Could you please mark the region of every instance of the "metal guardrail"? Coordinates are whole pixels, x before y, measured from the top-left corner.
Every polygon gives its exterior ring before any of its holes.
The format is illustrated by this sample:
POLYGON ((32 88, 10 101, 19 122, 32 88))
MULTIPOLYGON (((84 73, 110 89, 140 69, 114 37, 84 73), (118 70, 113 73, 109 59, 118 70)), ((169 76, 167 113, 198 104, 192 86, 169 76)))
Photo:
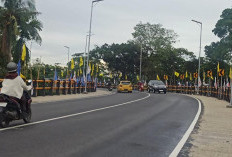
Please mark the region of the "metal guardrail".
MULTIPOLYGON (((230 87, 218 87, 218 88, 206 86, 201 86, 199 89, 199 95, 213 97, 217 98, 221 100, 225 100, 229 102, 230 100, 231 91, 230 87)), ((195 86, 176 86, 170 85, 167 87, 167 91, 169 92, 173 92, 185 94, 197 94, 197 87, 195 86)))
MULTIPOLYGON (((61 81, 62 80, 53 81, 55 80, 33 80, 33 97, 51 95, 59 95, 64 94, 62 95, 70 94, 74 94, 83 93, 85 88, 85 87, 81 82, 77 82, 73 80, 69 81, 65 80, 61 81)), ((93 83, 95 82, 87 82, 87 92, 95 92, 96 90, 96 85, 93 83)), ((100 85, 99 83, 98 87, 104 87, 104 84, 100 85)), ((0 79, 0 86, 1 88, 1 83, 3 80, 4 79, 0 79)))
MULTIPOLYGON (((83 93, 85 87, 81 82, 77 82, 73 80, 69 81, 65 80, 56 80, 58 81, 50 80, 33 80, 33 85, 34 89, 33 94, 32 96, 36 97, 37 96, 56 95, 60 95, 73 94, 83 93)), ((224 87, 218 87, 218 88, 206 86, 201 86, 199 89, 199 95, 214 97, 223 100, 230 101, 231 90, 230 87, 222 88, 224 87)), ((167 87, 167 92, 179 93, 186 94, 197 94, 197 90, 196 86, 178 86, 170 85, 168 86, 167 87)), ((92 82, 88 82, 87 85, 87 92, 94 92, 96 91, 96 87, 101 88, 107 88, 107 86, 103 83, 99 83, 96 85, 92 82)), ((139 89, 138 85, 133 85, 133 90, 139 90, 139 89)), ((144 86, 144 91, 146 91, 148 86, 144 86)), ((0 86, 1 88, 1 83, 4 79, 0 79, 0 86)), ((117 88, 117 86, 112 84, 113 88, 117 88)))

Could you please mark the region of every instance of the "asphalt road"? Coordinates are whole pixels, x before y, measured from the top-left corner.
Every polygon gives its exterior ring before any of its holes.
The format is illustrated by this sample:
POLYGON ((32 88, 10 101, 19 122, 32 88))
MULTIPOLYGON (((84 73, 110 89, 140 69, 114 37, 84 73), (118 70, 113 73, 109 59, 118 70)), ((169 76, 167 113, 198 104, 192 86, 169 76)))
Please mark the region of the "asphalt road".
MULTIPOLYGON (((3 157, 68 157, 160 157, 170 156, 169 155, 178 143, 192 122, 198 110, 198 104, 195 99, 185 96, 174 94, 153 94, 133 92, 134 93, 123 93, 94 98, 82 99, 39 104, 32 104, 33 116, 32 125, 24 126, 7 130, 0 130, 0 156, 3 157)), ((11 126, 17 126, 24 123, 22 120, 11 124, 11 126)))

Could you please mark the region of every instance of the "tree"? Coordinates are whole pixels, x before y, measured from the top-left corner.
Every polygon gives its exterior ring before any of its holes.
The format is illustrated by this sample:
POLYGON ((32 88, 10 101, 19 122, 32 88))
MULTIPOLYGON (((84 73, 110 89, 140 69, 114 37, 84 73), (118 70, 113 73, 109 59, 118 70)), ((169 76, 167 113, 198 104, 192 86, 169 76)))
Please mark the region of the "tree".
MULTIPOLYGON (((3 6, 0 6, 0 43, 0 49, 1 67, 5 67, 7 62, 8 63, 11 59, 12 53, 17 52, 15 51, 19 49, 18 47, 14 47, 20 39, 25 43, 26 40, 34 40, 40 44, 42 40, 38 32, 42 30, 42 26, 41 22, 37 19, 37 15, 40 13, 36 11, 35 4, 34 0, 0 0, 3 2, 3 6)), ((21 53, 21 51, 20 51, 16 53, 21 53)))
POLYGON ((142 69, 142 75, 146 75, 148 79, 155 79, 157 74, 162 75, 168 75, 171 77, 176 69, 180 72, 185 72, 186 70, 191 71, 194 66, 188 66, 192 69, 186 69, 186 61, 192 64, 195 58, 194 54, 183 48, 174 48, 173 45, 176 41, 177 35, 173 30, 169 30, 165 28, 163 28, 161 24, 152 24, 148 23, 144 24, 140 23, 134 27, 134 33, 132 33, 134 38, 134 42, 138 44, 142 49, 143 58, 142 69))
POLYGON ((216 69, 218 62, 219 62, 221 68, 226 69, 226 71, 229 71, 229 63, 232 63, 232 9, 230 8, 223 10, 222 14, 216 24, 215 27, 212 31, 214 34, 220 38, 220 41, 216 42, 212 42, 210 45, 206 46, 205 47, 206 61, 205 66, 210 69, 212 69, 215 74, 217 70, 216 69))
POLYGON ((144 24, 143 23, 139 23, 134 27, 134 31, 132 34, 133 38, 134 36, 134 41, 140 45, 144 49, 149 53, 158 53, 161 49, 165 49, 171 47, 173 43, 177 42, 176 41, 177 35, 173 30, 170 30, 163 28, 161 24, 152 24, 148 23, 144 24))
POLYGON ((91 58, 102 59, 107 63, 110 72, 111 72, 115 74, 123 73, 123 78, 126 74, 130 78, 134 77, 139 71, 139 60, 140 48, 135 43, 131 42, 126 42, 128 43, 117 44, 113 44, 111 45, 105 44, 100 47, 97 46, 94 50, 92 50, 90 54, 91 58))

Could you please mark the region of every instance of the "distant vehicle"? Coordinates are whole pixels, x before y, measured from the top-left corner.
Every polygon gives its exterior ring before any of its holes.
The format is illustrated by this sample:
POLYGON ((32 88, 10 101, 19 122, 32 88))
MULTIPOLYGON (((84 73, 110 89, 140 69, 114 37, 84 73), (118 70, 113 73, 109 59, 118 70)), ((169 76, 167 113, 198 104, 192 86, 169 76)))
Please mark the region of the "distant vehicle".
POLYGON ((144 83, 142 82, 138 82, 138 89, 141 93, 142 92, 144 91, 144 83))
POLYGON ((117 91, 118 93, 123 92, 133 93, 132 92, 132 85, 130 81, 120 81, 120 83, 117 87, 117 91))
POLYGON ((167 90, 167 89, 164 83, 160 80, 150 80, 148 84, 148 92, 150 93, 151 92, 155 92, 153 93, 158 92, 158 93, 163 92, 165 95, 167 90))

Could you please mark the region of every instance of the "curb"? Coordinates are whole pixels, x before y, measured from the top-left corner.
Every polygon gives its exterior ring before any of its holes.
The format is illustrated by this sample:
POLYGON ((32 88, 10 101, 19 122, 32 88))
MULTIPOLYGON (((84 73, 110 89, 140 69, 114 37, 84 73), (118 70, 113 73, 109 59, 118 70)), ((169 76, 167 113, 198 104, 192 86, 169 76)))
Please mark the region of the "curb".
POLYGON ((56 102, 69 101, 76 100, 81 99, 79 100, 83 99, 92 98, 101 97, 108 96, 116 94, 115 92, 111 92, 108 94, 95 95, 91 96, 81 97, 66 99, 58 100, 50 100, 42 102, 35 102, 37 101, 31 103, 33 104, 31 105, 40 104, 52 102, 56 102))

